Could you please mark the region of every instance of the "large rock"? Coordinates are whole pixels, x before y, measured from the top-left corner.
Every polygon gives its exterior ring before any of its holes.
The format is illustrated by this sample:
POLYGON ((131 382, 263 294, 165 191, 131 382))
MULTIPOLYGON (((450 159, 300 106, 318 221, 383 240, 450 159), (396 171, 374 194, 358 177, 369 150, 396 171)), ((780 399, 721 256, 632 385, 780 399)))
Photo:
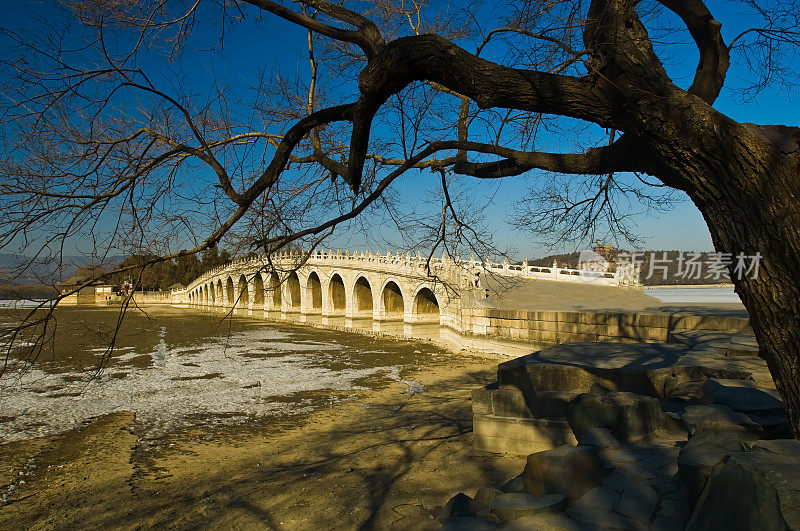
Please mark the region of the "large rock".
POLYGON ((476 517, 452 517, 441 529, 441 531, 489 531, 497 529, 496 525, 484 519, 476 517))
POLYGON ((533 516, 526 517, 513 521, 502 528, 507 531, 587 531, 587 527, 571 519, 563 513, 548 514, 547 512, 533 516))
POLYGON ((574 500, 580 497, 590 490, 601 485, 604 473, 602 465, 598 457, 596 448, 590 447, 565 445, 555 449, 536 453, 528 456, 523 476, 526 491, 535 496, 541 496, 547 494, 563 493, 569 500, 574 500))
POLYGON ((715 466, 687 526, 687 530, 723 529, 730 530, 771 530, 800 529, 800 462, 796 453, 792 455, 757 450, 732 454, 727 460, 715 466))
POLYGON ((743 449, 743 442, 754 437, 750 434, 742 431, 730 430, 708 430, 698 433, 690 439, 681 451, 677 459, 679 481, 688 501, 690 510, 695 506, 715 465, 723 461, 726 457, 743 449))
POLYGON ((475 509, 472 498, 463 493, 458 493, 450 499, 444 507, 439 517, 439 521, 443 524, 447 523, 451 518, 462 517, 472 517, 476 515, 475 509))
POLYGON ((757 440, 743 443, 744 448, 749 451, 763 451, 780 454, 791 455, 800 457, 800 440, 794 439, 775 439, 773 440, 757 440))
POLYGON ((628 441, 666 427, 668 423, 666 415, 661 409, 660 402, 657 398, 625 392, 607 390, 595 384, 590 392, 579 395, 572 400, 567 411, 567 419, 577 439, 580 440, 585 432, 594 428, 608 428, 622 441, 628 441))
POLYGON ((478 490, 475 495, 474 499, 474 503, 483 507, 488 507, 492 499, 504 492, 495 488, 484 488, 478 490))
POLYGON ((584 446, 593 446, 599 448, 616 448, 620 446, 620 443, 608 429, 604 428, 590 428, 592 429, 585 430, 578 441, 578 444, 584 446))
POLYGON ((708 404, 721 404, 729 407, 735 411, 762 416, 768 416, 785 413, 784 406, 778 391, 771 389, 758 388, 752 380, 707 379, 703 387, 703 401, 708 404))
POLYGON ((493 513, 498 516, 505 522, 510 522, 521 518, 534 516, 540 513, 552 513, 561 511, 565 504, 565 496, 562 494, 552 494, 541 496, 533 496, 527 493, 506 493, 493 498, 490 503, 490 508, 493 513))
POLYGON ((743 413, 737 412, 727 406, 718 404, 710 405, 692 405, 686 406, 683 416, 683 422, 687 425, 690 437, 702 430, 714 430, 719 431, 730 430, 739 431, 743 430, 758 435, 764 434, 760 424, 756 423, 743 413))
POLYGON ((649 531, 650 527, 648 524, 632 519, 614 512, 611 510, 595 509, 591 510, 587 509, 570 508, 565 512, 570 518, 582 524, 588 529, 618 530, 629 531, 649 531))
POLYGON ((524 482, 524 473, 508 480, 500 486, 499 490, 504 493, 518 493, 527 492, 524 482))
POLYGON ((617 492, 606 486, 600 486, 589 491, 581 497, 571 503, 571 507, 575 509, 586 510, 593 510, 597 509, 606 510, 610 510, 619 502, 620 498, 617 492))
POLYGON ((614 506, 616 512, 633 519, 644 522, 649 522, 659 501, 659 497, 656 491, 651 487, 644 483, 627 486, 619 499, 614 506))

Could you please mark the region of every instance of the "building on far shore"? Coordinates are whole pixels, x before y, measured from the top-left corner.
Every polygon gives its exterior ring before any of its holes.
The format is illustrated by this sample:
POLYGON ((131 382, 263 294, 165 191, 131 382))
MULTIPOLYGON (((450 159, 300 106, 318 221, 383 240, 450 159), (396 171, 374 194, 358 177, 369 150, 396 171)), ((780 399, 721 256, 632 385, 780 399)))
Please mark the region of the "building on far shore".
MULTIPOLYGON (((72 305, 73 304, 100 304, 109 302, 117 299, 117 295, 118 287, 110 284, 97 281, 91 283, 63 298, 60 304, 72 305)), ((80 268, 69 278, 58 285, 59 290, 62 295, 72 292, 77 288, 91 279, 104 273, 104 270, 99 266, 85 266, 80 268)))

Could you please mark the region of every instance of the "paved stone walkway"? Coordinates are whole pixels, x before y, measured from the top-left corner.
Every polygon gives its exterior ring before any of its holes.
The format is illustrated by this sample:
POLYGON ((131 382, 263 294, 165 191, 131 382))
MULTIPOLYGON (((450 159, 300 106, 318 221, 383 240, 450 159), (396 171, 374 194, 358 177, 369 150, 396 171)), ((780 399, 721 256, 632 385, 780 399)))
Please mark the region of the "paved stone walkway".
POLYGON ((687 313, 695 315, 713 315, 743 317, 749 316, 743 305, 722 303, 716 304, 668 304, 654 297, 646 295, 641 288, 624 288, 612 286, 542 280, 518 279, 502 279, 498 277, 490 277, 482 280, 484 287, 489 289, 489 298, 476 301, 481 306, 511 309, 578 311, 631 312, 658 313, 687 313))

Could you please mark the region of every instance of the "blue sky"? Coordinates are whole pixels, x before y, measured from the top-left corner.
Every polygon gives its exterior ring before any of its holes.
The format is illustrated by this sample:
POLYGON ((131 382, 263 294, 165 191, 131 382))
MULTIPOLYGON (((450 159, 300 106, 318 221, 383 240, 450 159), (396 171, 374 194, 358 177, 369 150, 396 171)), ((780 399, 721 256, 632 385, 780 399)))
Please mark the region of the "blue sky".
MULTIPOLYGON (((264 22, 270 31, 248 24, 237 26, 226 37, 224 51, 215 55, 203 54, 190 54, 175 68, 197 87, 197 93, 201 95, 206 81, 213 78, 238 86, 245 86, 252 81, 259 66, 287 78, 306 78, 308 69, 305 30, 264 13, 264 22)), ((713 248, 702 216, 689 201, 685 200, 669 212, 656 217, 641 215, 636 218, 637 231, 645 241, 644 248, 706 251, 713 248)), ((511 229, 506 222, 512 205, 524 193, 530 177, 505 178, 502 182, 476 184, 479 193, 494 198, 485 212, 499 247, 514 247, 518 256, 537 256, 545 253, 544 249, 532 243, 528 237, 511 229)), ((756 101, 744 102, 729 88, 725 88, 714 106, 737 121, 800 125, 800 110, 789 94, 777 90, 766 90, 756 101)), ((723 23, 723 34, 727 41, 753 22, 739 2, 714 1, 708 3, 716 18, 723 23)), ((30 27, 33 13, 50 14, 49 2, 42 0, 15 0, 3 3, 2 11, 5 25, 30 27)), ((681 86, 687 86, 696 64, 697 53, 687 34, 680 36, 685 44, 673 47, 667 67, 681 86)), ((409 199, 409 207, 414 207, 422 190, 430 188, 434 176, 429 173, 409 172, 395 187, 401 194, 409 199)), ((372 245, 363 235, 342 234, 331 245, 372 245)), ((747 81, 747 73, 735 65, 729 70, 728 87, 735 86, 747 81)), ((198 33, 192 44, 200 48, 203 40, 212 34, 198 33)), ((390 226, 375 227, 376 231, 391 231, 390 226)), ((551 142, 558 143, 558 137, 551 142)))

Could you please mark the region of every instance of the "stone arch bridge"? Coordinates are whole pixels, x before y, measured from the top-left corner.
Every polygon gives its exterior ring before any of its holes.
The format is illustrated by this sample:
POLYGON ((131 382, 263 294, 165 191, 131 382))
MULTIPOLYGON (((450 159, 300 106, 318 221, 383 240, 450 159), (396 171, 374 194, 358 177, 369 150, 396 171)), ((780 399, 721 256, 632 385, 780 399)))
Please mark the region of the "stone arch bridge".
POLYGON ((634 276, 624 267, 613 273, 570 269, 529 265, 526 260, 520 264, 512 264, 506 259, 502 262, 452 259, 445 257, 428 260, 420 256, 385 253, 325 251, 317 251, 308 254, 297 252, 280 253, 269 258, 261 257, 236 261, 203 274, 184 289, 172 291, 169 295, 169 303, 206 307, 251 309, 327 317, 368 318, 378 321, 402 321, 406 323, 435 323, 457 329, 463 324, 462 310, 473 304, 476 296, 480 297, 479 275, 486 274, 523 278, 614 285, 627 285, 634 276))
POLYGON ((332 317, 361 318, 412 323, 437 323, 446 325, 460 314, 460 291, 467 288, 470 274, 455 262, 444 258, 433 259, 429 262, 419 256, 363 253, 348 253, 315 251, 304 262, 305 254, 285 253, 272 256, 270 262, 264 257, 238 261, 209 271, 194 281, 185 289, 171 292, 172 302, 200 306, 227 308, 243 308, 332 317))

